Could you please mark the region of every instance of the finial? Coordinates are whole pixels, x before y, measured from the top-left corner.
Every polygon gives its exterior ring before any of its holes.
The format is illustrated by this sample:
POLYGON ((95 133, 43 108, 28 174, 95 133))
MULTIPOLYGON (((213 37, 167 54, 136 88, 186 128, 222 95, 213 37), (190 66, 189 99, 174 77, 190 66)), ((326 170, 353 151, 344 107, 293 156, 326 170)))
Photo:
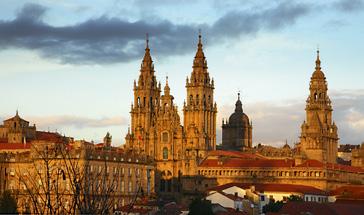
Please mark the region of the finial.
POLYGON ((199 29, 199 37, 198 35, 199 39, 199 44, 201 44, 201 29, 199 29))
POLYGON ((149 35, 150 34, 146 33, 146 49, 149 49, 149 35))
POLYGON ((16 111, 16 116, 18 116, 18 108, 16 111))
POLYGON ((166 77, 166 85, 168 85, 168 74, 166 77))
POLYGON ((238 92, 238 100, 240 100, 240 89, 238 92))

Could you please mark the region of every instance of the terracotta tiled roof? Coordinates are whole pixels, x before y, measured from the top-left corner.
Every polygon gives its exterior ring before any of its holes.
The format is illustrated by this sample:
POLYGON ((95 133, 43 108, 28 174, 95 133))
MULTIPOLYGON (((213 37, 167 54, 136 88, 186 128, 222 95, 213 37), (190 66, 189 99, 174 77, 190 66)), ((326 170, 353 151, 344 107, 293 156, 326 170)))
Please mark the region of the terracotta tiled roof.
POLYGON ((198 166, 203 167, 290 167, 294 166, 294 160, 279 160, 259 159, 255 160, 236 158, 229 158, 225 160, 223 159, 213 159, 207 158, 198 166))
POLYGON ((30 143, 25 144, 21 143, 0 143, 0 150, 13 150, 26 149, 30 149, 31 145, 30 143))
POLYGON ((336 215, 362 215, 364 210, 364 205, 345 204, 329 203, 306 202, 289 202, 285 204, 284 204, 282 208, 277 214, 287 215, 308 214, 331 215, 335 214, 336 215))
POLYGON ((329 193, 330 196, 336 196, 337 199, 349 199, 364 200, 364 185, 352 185, 350 186, 343 186, 338 188, 334 190, 329 193))
POLYGON ((227 210, 225 211, 220 211, 214 214, 217 215, 248 215, 248 212, 242 211, 238 211, 235 209, 231 208, 227 208, 223 207, 227 210))
POLYGON ((266 184, 258 183, 260 184, 240 183, 228 183, 230 184, 226 184, 212 188, 208 189, 211 191, 215 190, 221 192, 226 189, 234 186, 239 187, 243 189, 247 189, 251 187, 252 186, 254 186, 256 191, 263 192, 295 192, 304 194, 323 195, 328 195, 325 191, 318 189, 314 187, 301 185, 285 184, 266 184))
POLYGON ((37 131, 36 134, 36 140, 50 141, 55 142, 63 142, 63 135, 62 137, 59 133, 53 132, 37 131))

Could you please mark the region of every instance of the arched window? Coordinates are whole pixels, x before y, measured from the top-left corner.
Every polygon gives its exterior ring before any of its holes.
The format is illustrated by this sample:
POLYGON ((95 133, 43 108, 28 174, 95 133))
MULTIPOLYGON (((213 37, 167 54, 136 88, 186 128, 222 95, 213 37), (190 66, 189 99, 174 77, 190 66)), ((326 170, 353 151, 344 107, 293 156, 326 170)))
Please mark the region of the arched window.
POLYGON ((198 106, 199 102, 199 95, 197 93, 196 98, 196 103, 198 106))
POLYGON ((168 151, 167 147, 164 147, 163 150, 163 159, 166 160, 168 159, 168 151))
POLYGON ((140 97, 137 98, 137 104, 139 108, 140 105, 140 97))
POLYGON ((190 95, 190 103, 192 106, 193 102, 193 97, 194 96, 190 95))

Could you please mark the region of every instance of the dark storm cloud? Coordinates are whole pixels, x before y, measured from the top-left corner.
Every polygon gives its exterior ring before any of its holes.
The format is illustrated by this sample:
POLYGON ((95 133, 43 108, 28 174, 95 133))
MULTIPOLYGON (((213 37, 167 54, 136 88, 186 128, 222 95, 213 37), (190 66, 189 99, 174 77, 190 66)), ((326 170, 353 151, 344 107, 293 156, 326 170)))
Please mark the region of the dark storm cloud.
POLYGON ((159 56, 168 56, 188 53, 196 48, 191 44, 196 40, 197 29, 202 28, 209 36, 213 43, 248 35, 253 35, 262 30, 272 31, 280 29, 288 25, 292 25, 299 18, 310 12, 311 8, 304 4, 282 2, 274 7, 264 10, 250 11, 231 11, 227 13, 211 25, 198 23, 189 25, 175 24, 167 20, 155 22, 142 20, 134 22, 127 21, 122 19, 103 16, 72 25, 59 27, 47 24, 44 20, 44 15, 47 11, 45 7, 35 4, 26 4, 19 12, 14 20, 6 21, 0 21, 0 45, 1 49, 15 48, 35 50, 44 58, 56 59, 63 63, 78 64, 102 64, 122 62, 126 62, 136 59, 140 59, 144 51, 145 32, 150 32, 153 50, 159 56))
POLYGON ((131 22, 117 18, 112 18, 104 16, 73 25, 60 27, 52 26, 44 22, 43 16, 46 12, 46 8, 36 4, 26 4, 19 12, 14 20, 8 21, 0 21, 0 45, 1 49, 16 48, 35 50, 43 57, 59 60, 63 63, 78 64, 101 64, 123 62, 141 58, 144 50, 145 32, 150 32, 153 50, 160 56, 166 56, 182 54, 192 51, 195 47, 191 45, 195 39, 198 27, 209 33, 212 40, 217 41, 253 34, 263 29, 272 30, 281 28, 286 25, 293 24, 295 20, 309 11, 308 6, 295 4, 280 4, 272 9, 254 12, 230 12, 223 16, 211 25, 203 24, 188 25, 174 24, 166 20, 157 22, 138 21, 131 22))

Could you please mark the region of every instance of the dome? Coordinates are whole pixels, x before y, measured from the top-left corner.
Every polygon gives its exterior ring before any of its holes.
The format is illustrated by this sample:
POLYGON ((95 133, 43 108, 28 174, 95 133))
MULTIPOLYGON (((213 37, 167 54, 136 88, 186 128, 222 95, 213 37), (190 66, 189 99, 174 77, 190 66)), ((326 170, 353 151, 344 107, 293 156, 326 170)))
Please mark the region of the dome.
POLYGON ((314 73, 312 74, 312 78, 315 79, 325 79, 325 77, 324 73, 320 70, 318 70, 314 71, 314 73))
POLYGON ((247 115, 245 113, 241 112, 234 112, 229 118, 229 124, 232 125, 241 125, 241 124, 245 125, 249 125, 249 119, 247 115))

